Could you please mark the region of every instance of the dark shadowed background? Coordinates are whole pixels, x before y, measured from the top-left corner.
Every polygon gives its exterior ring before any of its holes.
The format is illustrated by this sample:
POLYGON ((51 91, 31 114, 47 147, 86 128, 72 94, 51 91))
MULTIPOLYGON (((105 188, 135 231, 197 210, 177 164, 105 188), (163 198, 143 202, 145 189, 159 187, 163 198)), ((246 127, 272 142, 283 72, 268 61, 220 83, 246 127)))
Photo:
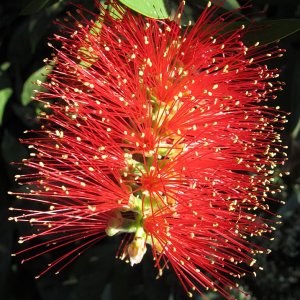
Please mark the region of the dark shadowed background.
MULTIPOLYGON (((1 156, 0 247, 0 300, 78 300, 83 299, 94 300, 98 299, 109 300, 181 300, 187 298, 172 272, 166 271, 163 277, 157 281, 150 250, 142 263, 133 267, 115 258, 120 237, 105 239, 86 252, 57 276, 50 272, 38 280, 34 278, 49 262, 52 255, 48 254, 21 265, 22 255, 11 258, 11 253, 21 249, 17 242, 18 236, 26 234, 30 229, 28 225, 8 221, 10 206, 19 207, 21 201, 8 196, 7 191, 17 189, 13 176, 17 173, 17 167, 9 163, 13 161, 19 161, 27 155, 27 149, 19 143, 18 138, 22 137, 24 130, 34 128, 38 125, 37 115, 40 108, 29 100, 35 87, 30 83, 40 76, 44 58, 50 56, 51 51, 47 44, 48 39, 57 29, 53 23, 54 19, 63 17, 70 5, 65 0, 38 0, 34 1, 22 0, 0 0, 0 137, 1 156)), ((273 251, 268 256, 262 255, 259 259, 259 264, 265 269, 257 273, 257 277, 247 277, 240 281, 241 287, 250 294, 250 299, 267 300, 300 300, 300 135, 300 31, 280 41, 280 47, 287 49, 285 56, 271 63, 282 69, 281 80, 286 82, 286 89, 278 95, 281 109, 292 112, 282 138, 289 147, 288 154, 289 160, 283 170, 291 172, 289 177, 278 177, 277 181, 286 187, 277 198, 286 202, 285 206, 274 205, 273 210, 282 216, 282 224, 278 226, 273 242, 263 240, 259 243, 273 251)), ((300 2, 296 0, 253 0, 253 7, 247 9, 247 13, 258 20, 300 18, 300 2)), ((199 2, 190 0, 188 14, 194 14, 199 2)), ((82 0, 77 2, 92 8, 94 0, 82 0)), ((222 299, 218 295, 207 293, 208 299, 222 299)), ((237 299, 245 299, 243 294, 236 294, 237 299)))

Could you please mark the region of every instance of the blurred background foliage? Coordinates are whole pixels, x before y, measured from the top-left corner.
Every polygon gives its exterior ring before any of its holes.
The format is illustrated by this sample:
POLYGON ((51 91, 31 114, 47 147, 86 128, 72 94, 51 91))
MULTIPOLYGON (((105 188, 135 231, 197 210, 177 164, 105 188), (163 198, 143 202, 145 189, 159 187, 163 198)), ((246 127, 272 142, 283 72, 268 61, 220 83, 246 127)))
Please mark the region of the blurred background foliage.
MULTIPOLYGON (((51 50, 47 45, 48 40, 58 29, 52 22, 58 18, 63 18, 70 5, 68 1, 60 0, 20 0, 16 1, 2 0, 0 4, 0 129, 1 180, 0 223, 0 300, 60 300, 98 299, 109 300, 134 300, 138 299, 153 300, 181 300, 187 298, 172 272, 166 271, 163 277, 157 280, 149 250, 143 262, 133 268, 121 261, 115 259, 119 237, 107 239, 90 249, 57 276, 50 272, 37 280, 33 279, 50 261, 51 253, 21 265, 21 257, 11 257, 11 253, 20 249, 17 243, 17 237, 24 234, 30 230, 29 226, 13 222, 8 222, 8 207, 20 207, 20 201, 8 196, 6 191, 20 188, 15 185, 14 176, 17 172, 17 167, 9 162, 18 161, 27 156, 27 149, 19 143, 18 139, 22 136, 24 130, 35 128, 39 125, 36 117, 40 107, 30 101, 36 86, 31 83, 37 79, 44 80, 43 59, 51 55, 51 50)), ((300 111, 300 31, 280 41, 280 47, 288 49, 284 57, 270 63, 282 69, 281 80, 286 82, 286 88, 279 96, 280 105, 283 110, 292 112, 283 135, 284 142, 289 146, 288 154, 289 160, 282 171, 289 171, 292 175, 278 178, 278 182, 286 187, 277 198, 286 202, 284 206, 274 206, 275 214, 282 214, 282 224, 278 225, 274 241, 259 241, 262 245, 272 250, 271 254, 259 257, 259 264, 265 270, 257 272, 257 278, 247 277, 240 281, 241 287, 250 294, 250 299, 267 300, 300 300, 300 144, 299 135, 300 125, 299 121, 300 111)), ((247 8, 245 12, 250 18, 259 21, 298 18, 298 22, 281 21, 273 31, 265 32, 265 36, 285 36, 284 32, 290 32, 299 27, 300 13, 300 3, 296 0, 252 0, 252 8, 247 8)), ((186 18, 196 18, 196 13, 205 1, 201 0, 187 0, 186 18)), ((164 8, 157 9, 158 16, 172 13, 177 2, 169 0, 164 8)), ((239 6, 236 0, 227 0, 223 9, 231 9, 239 6)), ((93 10, 93 0, 78 0, 74 1, 93 10)), ((145 1, 121 0, 131 6, 145 1)), ((208 299, 222 299, 217 294, 207 293, 208 299)), ((245 299, 243 294, 236 294, 237 299, 245 299)), ((246 1, 238 1, 242 6, 246 1)), ((140 11, 143 7, 133 7, 140 11)), ((158 8, 162 1, 157 0, 158 8)))

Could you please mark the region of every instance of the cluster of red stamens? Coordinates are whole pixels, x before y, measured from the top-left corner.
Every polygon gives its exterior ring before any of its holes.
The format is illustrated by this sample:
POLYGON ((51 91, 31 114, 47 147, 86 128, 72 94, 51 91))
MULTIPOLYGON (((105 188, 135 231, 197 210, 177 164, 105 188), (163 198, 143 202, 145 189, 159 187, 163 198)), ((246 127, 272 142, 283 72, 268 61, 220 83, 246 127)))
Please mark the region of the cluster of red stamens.
POLYGON ((281 89, 281 83, 274 80, 278 75, 278 69, 269 70, 264 62, 270 58, 282 56, 283 49, 269 50, 256 44, 246 47, 242 40, 245 26, 226 32, 226 24, 232 24, 232 14, 215 17, 217 9, 209 4, 195 24, 184 29, 180 25, 182 8, 173 21, 145 18, 113 3, 119 17, 113 16, 100 6, 101 14, 91 14, 95 20, 85 17, 84 9, 78 11, 81 21, 69 14, 70 23, 63 26, 63 35, 54 37, 61 45, 49 63, 53 70, 44 86, 48 91, 37 94, 36 99, 43 103, 47 112, 40 113, 44 123, 34 137, 23 140, 32 151, 30 158, 23 161, 29 173, 16 176, 28 191, 16 193, 18 197, 33 202, 33 209, 13 209, 22 213, 12 219, 28 222, 37 228, 36 234, 20 238, 20 243, 42 236, 48 236, 50 240, 34 247, 48 246, 40 254, 65 246, 82 239, 82 243, 49 265, 48 269, 69 263, 77 252, 81 252, 105 236, 123 233, 131 236, 119 252, 119 257, 128 259, 132 265, 140 263, 149 243, 160 275, 166 265, 171 265, 190 297, 193 290, 203 293, 202 287, 218 291, 228 298, 230 294, 226 288, 234 286, 231 276, 239 277, 248 272, 244 265, 253 266, 255 253, 265 251, 249 242, 249 237, 264 235, 272 231, 272 227, 257 211, 268 211, 269 194, 277 191, 272 188, 272 176, 277 165, 283 162, 279 132, 286 117, 276 108, 266 106, 266 102, 275 98, 274 93, 281 89))

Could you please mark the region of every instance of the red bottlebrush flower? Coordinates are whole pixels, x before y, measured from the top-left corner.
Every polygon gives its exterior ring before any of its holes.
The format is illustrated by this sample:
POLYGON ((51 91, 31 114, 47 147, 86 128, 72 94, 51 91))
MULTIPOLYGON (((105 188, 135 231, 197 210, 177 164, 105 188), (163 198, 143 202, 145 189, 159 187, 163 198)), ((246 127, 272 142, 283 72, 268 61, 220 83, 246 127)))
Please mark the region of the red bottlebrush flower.
POLYGON ((272 56, 281 56, 284 50, 259 47, 258 43, 247 48, 242 41, 244 27, 225 32, 226 26, 232 23, 230 13, 215 18, 216 8, 208 5, 194 26, 184 29, 179 26, 182 8, 173 21, 159 20, 143 17, 113 3, 114 8, 121 17, 112 16, 100 5, 100 15, 89 12, 86 18, 84 8, 78 10, 80 21, 69 15, 73 25, 63 25, 63 35, 54 37, 61 45, 50 63, 54 68, 45 87, 47 91, 35 96, 49 112, 40 114, 45 123, 34 136, 23 141, 33 150, 32 157, 23 162, 31 171, 24 175, 18 175, 18 181, 27 187, 28 191, 17 193, 18 197, 36 203, 32 210, 19 209, 23 214, 13 219, 29 222, 38 229, 35 234, 21 238, 21 242, 43 236, 48 236, 47 242, 33 247, 47 247, 41 253, 54 250, 82 239, 82 243, 52 263, 46 271, 63 263, 63 267, 74 259, 76 253, 84 250, 105 236, 125 232, 127 238, 119 253, 120 257, 127 257, 132 265, 140 263, 149 244, 152 250, 156 266, 160 275, 166 265, 172 266, 190 297, 193 290, 203 293, 203 288, 216 290, 226 297, 231 296, 226 287, 235 286, 231 277, 243 276, 255 262, 255 253, 265 251, 252 243, 250 237, 264 235, 272 231, 272 226, 256 210, 268 211, 269 193, 272 189, 272 173, 277 164, 282 164, 279 130, 285 119, 278 109, 266 106, 266 102, 274 98, 274 92, 281 89, 280 83, 274 80, 278 75, 278 69, 269 70, 264 63, 272 56))

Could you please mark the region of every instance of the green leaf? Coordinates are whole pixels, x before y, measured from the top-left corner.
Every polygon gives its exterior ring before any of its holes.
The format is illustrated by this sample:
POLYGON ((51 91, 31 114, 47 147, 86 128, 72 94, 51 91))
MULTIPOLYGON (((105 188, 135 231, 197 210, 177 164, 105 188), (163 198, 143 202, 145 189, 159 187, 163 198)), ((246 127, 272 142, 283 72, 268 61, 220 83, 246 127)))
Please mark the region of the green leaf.
POLYGON ((0 125, 2 124, 2 120, 5 108, 5 106, 7 102, 12 94, 12 89, 10 88, 5 88, 0 90, 0 125))
POLYGON ((14 67, 14 69, 20 71, 27 66, 32 59, 31 49, 28 37, 30 36, 28 29, 28 18, 20 18, 20 22, 16 24, 13 28, 10 33, 10 38, 8 42, 7 53, 7 59, 11 62, 14 67))
POLYGON ((42 9, 43 9, 50 0, 31 0, 22 10, 20 13, 20 15, 26 15, 33 14, 40 11, 42 9))
POLYGON ((56 19, 58 14, 64 9, 63 1, 60 1, 48 6, 44 9, 35 14, 30 16, 27 18, 28 22, 28 38, 31 47, 32 53, 35 53, 37 46, 41 46, 40 39, 44 38, 45 40, 49 33, 49 30, 53 24, 53 19, 56 19))
POLYGON ((261 45, 266 45, 284 38, 300 30, 300 19, 280 19, 278 20, 269 20, 257 22, 253 23, 255 24, 250 24, 251 31, 246 34, 244 38, 246 45, 252 45, 259 41, 261 45))
POLYGON ((297 139, 298 136, 300 131, 300 119, 299 117, 297 124, 293 130, 291 134, 291 136, 293 139, 297 139))
POLYGON ((267 45, 277 41, 295 33, 300 30, 300 19, 280 19, 278 20, 266 20, 254 22, 250 22, 246 20, 243 22, 236 22, 228 25, 225 21, 222 25, 221 24, 219 33, 221 34, 235 30, 240 29, 243 24, 246 28, 245 34, 242 39, 246 46, 250 46, 258 42, 260 46, 267 45))
POLYGON ((119 19, 120 20, 122 19, 125 12, 125 11, 122 6, 121 8, 115 9, 115 6, 110 4, 107 5, 107 10, 108 10, 111 17, 117 20, 119 19))
POLYGON ((224 8, 228 10, 230 10, 239 9, 240 7, 240 6, 237 0, 226 0, 223 5, 224 8))
POLYGON ((12 88, 11 87, 11 82, 6 72, 9 68, 10 66, 10 62, 5 62, 0 65, 0 125, 1 125, 6 104, 13 92, 12 88))
POLYGON ((121 3, 133 10, 143 15, 156 19, 165 19, 169 17, 169 14, 166 9, 164 2, 164 0, 150 0, 146 1, 136 0, 119 0, 121 3))
POLYGON ((7 71, 9 68, 11 64, 9 63, 11 62, 5 62, 1 65, 0 66, 0 77, 2 74, 2 72, 7 71))
POLYGON ((51 67, 49 66, 43 66, 43 67, 39 69, 30 75, 28 79, 25 81, 21 95, 21 103, 25 106, 29 104, 31 100, 31 98, 34 94, 35 91, 42 91, 43 87, 39 85, 35 84, 38 80, 42 83, 46 81, 47 77, 46 75, 50 73, 51 71, 51 67))

